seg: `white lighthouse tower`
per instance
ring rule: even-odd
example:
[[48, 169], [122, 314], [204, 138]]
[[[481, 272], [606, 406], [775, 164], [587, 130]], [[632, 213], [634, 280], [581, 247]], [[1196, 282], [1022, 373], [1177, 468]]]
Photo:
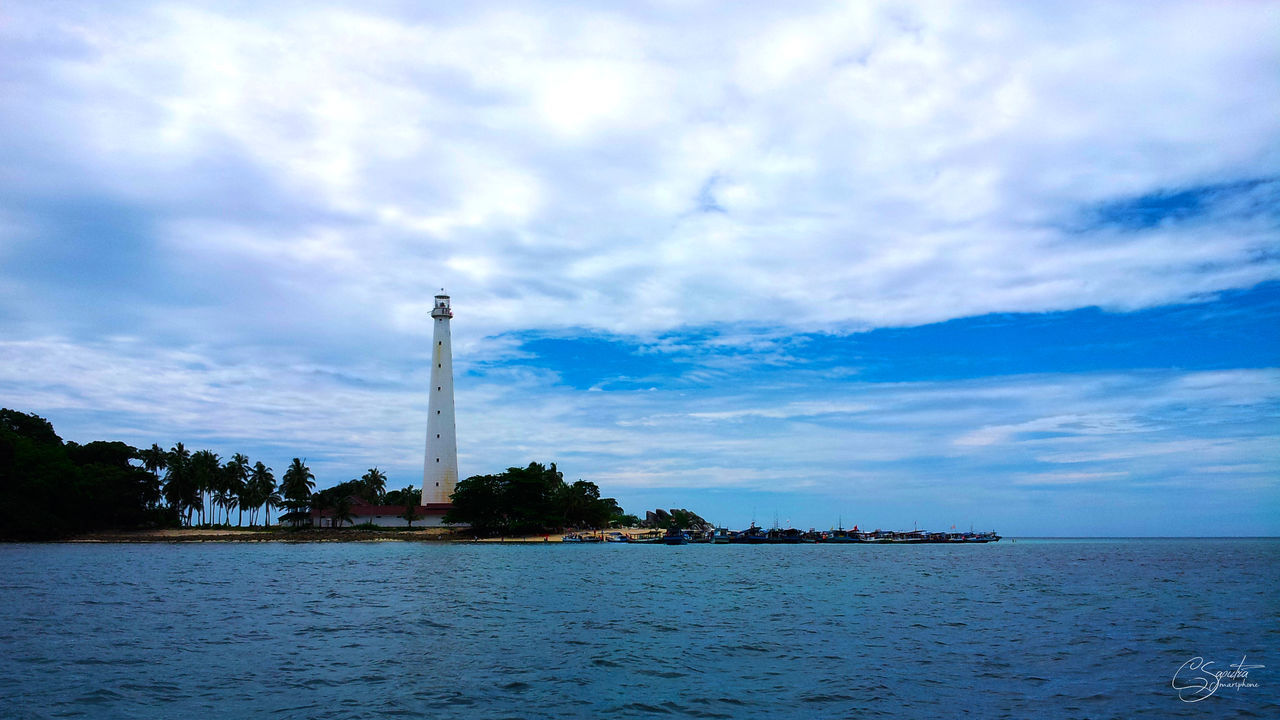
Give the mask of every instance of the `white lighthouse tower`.
[[426, 505], [450, 502], [458, 478], [450, 331], [451, 308], [449, 296], [442, 290], [435, 298], [431, 316], [434, 320], [430, 396], [423, 483], [421, 501]]

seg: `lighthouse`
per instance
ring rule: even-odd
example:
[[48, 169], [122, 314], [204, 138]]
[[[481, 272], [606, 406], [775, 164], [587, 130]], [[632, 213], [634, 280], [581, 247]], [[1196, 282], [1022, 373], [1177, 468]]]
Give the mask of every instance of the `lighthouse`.
[[449, 296], [442, 291], [435, 297], [431, 315], [433, 322], [432, 359], [425, 458], [421, 501], [425, 505], [449, 503], [458, 478], [450, 331], [451, 309]]

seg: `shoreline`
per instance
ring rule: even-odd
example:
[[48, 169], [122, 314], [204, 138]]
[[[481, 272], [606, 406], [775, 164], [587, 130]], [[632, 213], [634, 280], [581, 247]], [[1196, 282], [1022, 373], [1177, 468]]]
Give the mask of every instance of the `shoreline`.
[[0, 543], [83, 544], [195, 543], [299, 543], [322, 542], [414, 542], [479, 544], [484, 543], [560, 543], [564, 539], [562, 534], [477, 539], [448, 528], [419, 528], [400, 530], [372, 530], [351, 528], [263, 529], [172, 528], [156, 530], [110, 531], [86, 533], [62, 538], [38, 540], [4, 540]]

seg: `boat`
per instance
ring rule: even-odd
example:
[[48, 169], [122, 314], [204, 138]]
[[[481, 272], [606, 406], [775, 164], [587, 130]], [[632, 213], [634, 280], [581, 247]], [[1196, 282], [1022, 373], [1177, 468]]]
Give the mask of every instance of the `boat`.
[[781, 529], [775, 528], [767, 532], [766, 538], [766, 542], [770, 544], [797, 544], [803, 542], [802, 532], [794, 528]]
[[748, 529], [741, 531], [730, 533], [730, 543], [756, 544], [764, 544], [768, 542], [768, 536], [764, 530], [753, 523]]
[[852, 530], [845, 530], [841, 523], [839, 527], [826, 533], [822, 533], [818, 541], [824, 543], [851, 543], [864, 542], [856, 524]]
[[667, 545], [682, 545], [687, 544], [690, 540], [690, 536], [682, 530], [677, 528], [673, 528], [668, 530], [662, 539], [663, 543]]

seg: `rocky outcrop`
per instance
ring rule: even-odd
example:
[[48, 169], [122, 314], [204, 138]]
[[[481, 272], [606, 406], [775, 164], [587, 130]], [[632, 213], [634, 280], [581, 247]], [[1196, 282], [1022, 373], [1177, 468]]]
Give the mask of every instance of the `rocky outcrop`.
[[715, 529], [712, 525], [695, 513], [686, 509], [673, 508], [669, 510], [657, 509], [645, 512], [645, 518], [641, 525], [650, 528], [666, 528], [676, 526], [683, 530], [705, 532]]

